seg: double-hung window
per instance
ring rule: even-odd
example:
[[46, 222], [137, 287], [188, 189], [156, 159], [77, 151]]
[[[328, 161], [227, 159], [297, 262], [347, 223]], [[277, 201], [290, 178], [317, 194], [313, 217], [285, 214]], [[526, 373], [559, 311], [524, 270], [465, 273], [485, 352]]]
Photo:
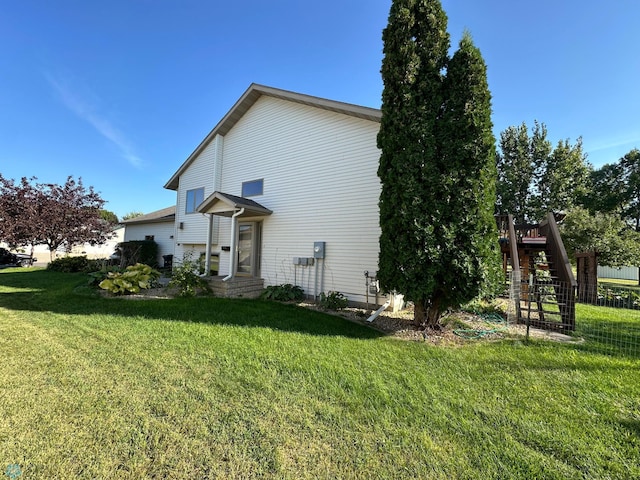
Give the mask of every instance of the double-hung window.
[[198, 188], [196, 189], [188, 190], [186, 193], [186, 204], [185, 213], [189, 214], [190, 213], [196, 213], [196, 207], [202, 203], [204, 199], [204, 188]]

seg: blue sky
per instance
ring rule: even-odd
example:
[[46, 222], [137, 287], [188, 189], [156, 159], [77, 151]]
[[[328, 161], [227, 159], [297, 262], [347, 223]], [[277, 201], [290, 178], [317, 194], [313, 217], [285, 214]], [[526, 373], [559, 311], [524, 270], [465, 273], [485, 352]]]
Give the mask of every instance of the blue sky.
[[[106, 3], [81, 0], [0, 0], [0, 173], [9, 178], [36, 176], [45, 183], [63, 183], [70, 174], [99, 191], [110, 209], [120, 216], [131, 211], [149, 212], [175, 203], [175, 192], [164, 190], [163, 185], [252, 82], [376, 108], [380, 106], [382, 84], [379, 73], [382, 54], [381, 33], [386, 24], [391, 0], [325, 0], [317, 3], [300, 0], [241, 0], [234, 2], [180, 0], [112, 0]], [[493, 98], [493, 119], [496, 136], [508, 126], [544, 121], [552, 141], [582, 137], [589, 161], [596, 166], [613, 162], [640, 144], [640, 37], [637, 33], [640, 5], [636, 0], [612, 0], [606, 3], [571, 0], [443, 0], [454, 48], [467, 27], [488, 64], [488, 79]]]

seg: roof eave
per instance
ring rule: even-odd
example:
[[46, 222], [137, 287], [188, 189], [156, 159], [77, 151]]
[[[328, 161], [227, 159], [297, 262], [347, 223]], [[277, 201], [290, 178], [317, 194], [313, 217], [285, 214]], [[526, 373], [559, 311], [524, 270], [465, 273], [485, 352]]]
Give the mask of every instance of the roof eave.
[[177, 190], [179, 186], [179, 178], [194, 160], [218, 134], [225, 135], [262, 95], [273, 97], [320, 108], [380, 123], [381, 115], [381, 110], [312, 96], [252, 83], [233, 106], [189, 156], [164, 186], [164, 189]]

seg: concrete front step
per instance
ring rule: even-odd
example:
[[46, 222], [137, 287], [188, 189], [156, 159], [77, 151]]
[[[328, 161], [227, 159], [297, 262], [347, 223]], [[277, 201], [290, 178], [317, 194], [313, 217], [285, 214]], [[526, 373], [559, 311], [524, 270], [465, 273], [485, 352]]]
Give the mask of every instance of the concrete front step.
[[258, 298], [264, 289], [264, 279], [253, 277], [245, 277], [237, 276], [225, 282], [223, 280], [224, 276], [217, 276], [215, 277], [207, 277], [207, 280], [215, 296], [225, 298]]

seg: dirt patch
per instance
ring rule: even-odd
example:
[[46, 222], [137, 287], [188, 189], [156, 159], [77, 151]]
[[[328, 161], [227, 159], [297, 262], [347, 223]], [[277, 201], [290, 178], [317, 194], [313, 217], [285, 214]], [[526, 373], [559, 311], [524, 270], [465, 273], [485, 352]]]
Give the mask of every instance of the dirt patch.
[[[443, 327], [439, 330], [427, 330], [416, 328], [413, 324], [413, 307], [398, 312], [386, 311], [381, 314], [371, 323], [366, 321], [373, 311], [355, 308], [347, 308], [341, 311], [325, 313], [337, 315], [352, 321], [378, 330], [389, 336], [403, 340], [410, 341], [428, 342], [435, 345], [446, 344], [462, 344], [477, 340], [492, 341], [510, 338], [523, 340], [526, 336], [526, 325], [520, 324], [507, 324], [505, 316], [495, 314], [491, 316], [464, 311], [457, 311], [445, 313], [441, 319]], [[570, 342], [581, 343], [583, 339], [530, 327], [530, 338], [566, 343]], [[301, 303], [300, 305], [310, 309], [319, 310], [317, 306], [313, 304]]]
[[115, 295], [106, 290], [98, 289], [100, 295], [107, 298], [117, 298], [133, 300], [156, 299], [169, 299], [178, 297], [178, 287], [156, 287], [158, 288], [141, 289], [139, 293], [133, 294]]
[[[432, 344], [461, 344], [473, 339], [482, 338], [488, 340], [505, 338], [512, 335], [511, 328], [507, 328], [503, 320], [499, 322], [490, 322], [481, 316], [469, 312], [459, 311], [446, 313], [441, 319], [443, 327], [439, 330], [424, 330], [413, 325], [413, 308], [408, 308], [398, 312], [385, 311], [371, 322], [365, 321], [374, 311], [355, 308], [346, 308], [335, 312], [329, 311], [325, 313], [333, 314], [380, 331], [391, 337], [409, 341], [428, 342]], [[300, 303], [300, 306], [316, 310], [321, 310], [314, 304]]]

